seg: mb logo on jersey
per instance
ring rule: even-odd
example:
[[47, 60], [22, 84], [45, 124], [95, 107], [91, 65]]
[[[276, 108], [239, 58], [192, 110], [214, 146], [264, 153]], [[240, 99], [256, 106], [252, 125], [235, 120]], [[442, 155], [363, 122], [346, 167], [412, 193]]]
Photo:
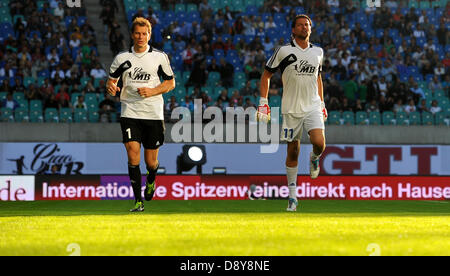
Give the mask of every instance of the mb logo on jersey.
[[316, 67], [310, 64], [306, 61], [305, 60], [301, 60], [300, 62], [294, 65], [294, 69], [296, 70], [299, 75], [308, 74], [314, 74], [316, 69]]
[[143, 72], [143, 68], [137, 67], [136, 69], [135, 67], [133, 72], [129, 72], [129, 78], [135, 81], [146, 81], [150, 80], [151, 75], [144, 71]]

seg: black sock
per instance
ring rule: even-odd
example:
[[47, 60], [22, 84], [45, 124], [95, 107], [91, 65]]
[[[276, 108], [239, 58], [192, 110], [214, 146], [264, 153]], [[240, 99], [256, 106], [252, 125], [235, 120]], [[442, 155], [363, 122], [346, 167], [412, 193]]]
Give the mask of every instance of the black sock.
[[129, 164], [128, 167], [128, 169], [130, 180], [133, 190], [136, 202], [137, 201], [142, 201], [141, 190], [141, 174], [139, 165], [134, 166]]
[[159, 162], [158, 165], [155, 169], [152, 169], [147, 166], [147, 172], [148, 170], [147, 178], [147, 182], [150, 184], [154, 182], [157, 174], [157, 171], [159, 167]]

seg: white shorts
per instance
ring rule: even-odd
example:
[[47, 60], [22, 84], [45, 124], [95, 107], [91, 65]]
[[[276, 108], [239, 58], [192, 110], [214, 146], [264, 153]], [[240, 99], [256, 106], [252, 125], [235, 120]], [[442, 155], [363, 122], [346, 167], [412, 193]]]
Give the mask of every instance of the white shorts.
[[311, 129], [323, 129], [325, 128], [322, 110], [318, 109], [308, 113], [304, 116], [299, 117], [293, 114], [283, 114], [282, 128], [281, 130], [280, 137], [281, 141], [285, 141], [290, 142], [298, 140], [301, 140], [303, 130], [304, 128], [308, 134]]

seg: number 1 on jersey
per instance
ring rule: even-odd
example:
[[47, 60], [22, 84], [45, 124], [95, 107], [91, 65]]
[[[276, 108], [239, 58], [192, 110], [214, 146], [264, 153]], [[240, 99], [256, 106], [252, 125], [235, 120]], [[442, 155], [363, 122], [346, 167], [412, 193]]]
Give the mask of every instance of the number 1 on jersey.
[[126, 130], [126, 131], [128, 135], [128, 139], [131, 139], [131, 129], [129, 128], [127, 129]]

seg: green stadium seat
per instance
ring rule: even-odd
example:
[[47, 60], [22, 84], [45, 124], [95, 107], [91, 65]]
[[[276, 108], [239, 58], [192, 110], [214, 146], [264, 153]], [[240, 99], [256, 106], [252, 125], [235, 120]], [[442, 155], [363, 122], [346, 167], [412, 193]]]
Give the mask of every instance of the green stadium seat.
[[85, 96], [85, 101], [88, 106], [94, 104], [92, 105], [98, 106], [97, 95], [96, 93], [86, 93]]
[[7, 97], [8, 92], [3, 91], [1, 92], [0, 93], [0, 101], [2, 101], [6, 99]]
[[32, 84], [36, 83], [36, 79], [35, 79], [32, 77], [24, 77], [23, 84], [27, 89], [31, 83]]
[[355, 121], [355, 115], [353, 111], [345, 111], [344, 113], [343, 111], [342, 117], [344, 121], [344, 124], [347, 125], [354, 125]]
[[39, 109], [31, 109], [30, 112], [30, 122], [36, 123], [39, 122], [43, 122], [43, 120], [42, 109], [38, 110]]
[[333, 125], [340, 125], [341, 123], [341, 113], [338, 111], [330, 111], [328, 114], [328, 118], [327, 120], [328, 124]]
[[369, 120], [367, 112], [363, 111], [359, 111], [355, 113], [356, 124], [359, 125], [367, 125], [369, 122]]
[[445, 95], [445, 91], [443, 90], [438, 89], [440, 90], [435, 90], [434, 93], [433, 97], [437, 99], [441, 98], [446, 97]]
[[15, 122], [28, 122], [30, 118], [29, 119], [28, 109], [24, 108], [17, 108], [14, 112]]
[[258, 89], [260, 80], [258, 79], [252, 79], [250, 82], [250, 84], [251, 88], [256, 89]]
[[430, 8], [430, 3], [427, 1], [420, 1], [420, 9], [426, 9]]
[[411, 112], [409, 115], [409, 124], [412, 125], [421, 125], [421, 115], [420, 113], [416, 111], [417, 112]]
[[30, 111], [37, 110], [41, 112], [42, 112], [42, 101], [40, 100], [30, 100], [29, 105], [29, 107]]
[[28, 110], [29, 108], [29, 104], [28, 100], [24, 99], [20, 99], [22, 100], [17, 100], [17, 101], [19, 104], [19, 108], [22, 108]]
[[72, 109], [70, 108], [61, 108], [60, 112], [59, 113], [59, 122], [64, 123], [71, 123], [73, 121], [72, 114]]
[[190, 77], [191, 72], [189, 71], [185, 71], [182, 76], [182, 80], [183, 84], [186, 84], [188, 81]]
[[409, 8], [413, 7], [417, 9], [419, 8], [419, 3], [416, 1], [410, 1], [408, 2], [408, 6]]
[[273, 107], [276, 106], [281, 107], [281, 96], [275, 95], [277, 96], [270, 96], [269, 99], [269, 106]]
[[175, 80], [178, 86], [178, 84], [181, 80], [182, 82], [182, 72], [178, 71], [175, 71], [174, 74]]
[[227, 90], [228, 91], [225, 87], [219, 86], [218, 86], [213, 89], [215, 89], [214, 93], [216, 96], [217, 97], [221, 94], [223, 90]]
[[435, 125], [448, 125], [446, 121], [447, 117], [446, 119], [446, 113], [444, 112], [440, 112], [435, 114]]
[[185, 12], [186, 10], [186, 5], [184, 4], [179, 3], [175, 4], [175, 13], [180, 12]]
[[205, 92], [206, 94], [214, 100], [215, 100], [216, 97], [214, 93], [215, 90], [214, 87], [206, 86], [201, 88], [201, 91]]
[[245, 11], [245, 7], [244, 2], [243, 0], [234, 0], [236, 1], [232, 1], [232, 5], [230, 6], [230, 10], [234, 12], [243, 12]]
[[84, 88], [91, 78], [89, 77], [82, 77], [80, 80], [80, 85], [81, 83], [80, 87], [83, 88]]
[[242, 88], [243, 87], [245, 87], [247, 79], [246, 74], [243, 72], [235, 72], [234, 75], [233, 80], [234, 86]]
[[393, 112], [391, 111], [384, 111], [382, 114], [382, 121], [383, 125], [393, 125], [394, 123], [395, 116]]
[[434, 123], [434, 119], [432, 113], [426, 112], [422, 112], [422, 125], [433, 125]]
[[260, 7], [264, 5], [264, 1], [266, 0], [254, 0], [254, 5]]
[[438, 107], [439, 105], [442, 109], [446, 109], [448, 105], [449, 106], [450, 104], [449, 99], [447, 97], [443, 97], [439, 99], [438, 100]]
[[432, 92], [431, 90], [427, 88], [423, 88], [424, 94], [426, 99], [431, 99], [432, 97]]
[[218, 11], [218, 10], [222, 8], [221, 0], [209, 0], [208, 2], [215, 13], [216, 12]]
[[[174, 95], [177, 99], [179, 98], [183, 98], [187, 95], [186, 91], [184, 87], [176, 87], [172, 92], [171, 90], [171, 95]], [[169, 98], [170, 100], [170, 95]]]
[[381, 125], [381, 116], [380, 112], [374, 111], [369, 113], [369, 124], [372, 125]]
[[88, 122], [92, 123], [96, 123], [99, 122], [99, 115], [98, 111], [94, 110], [90, 110], [89, 112], [88, 110]]
[[397, 126], [398, 125], [407, 125], [409, 124], [409, 120], [408, 115], [406, 112], [397, 112], [395, 116]]
[[88, 119], [87, 110], [86, 110], [82, 108], [76, 108], [74, 112], [74, 122], [79, 123], [84, 122], [88, 122]]
[[221, 78], [220, 77], [220, 73], [218, 72], [213, 71], [208, 74], [207, 85], [210, 86], [217, 86], [219, 83]]
[[0, 122], [13, 122], [14, 120], [14, 116], [13, 111], [12, 109], [3, 107], [4, 108], [0, 108]]
[[13, 99], [17, 101], [25, 100], [25, 96], [23, 92], [14, 92], [13, 95]]
[[46, 108], [44, 112], [44, 118], [45, 122], [59, 122], [59, 118], [58, 111], [56, 108]]

